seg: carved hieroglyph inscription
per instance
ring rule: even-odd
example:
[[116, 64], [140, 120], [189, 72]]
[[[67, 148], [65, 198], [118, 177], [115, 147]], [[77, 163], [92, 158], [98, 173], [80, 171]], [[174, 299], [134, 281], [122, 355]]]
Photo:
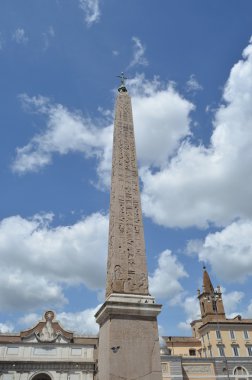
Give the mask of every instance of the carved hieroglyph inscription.
[[148, 294], [148, 282], [142, 216], [137, 165], [133, 123], [131, 103], [131, 99], [127, 93], [119, 93], [116, 104], [113, 146], [112, 171], [110, 205], [109, 244], [107, 272], [107, 287], [106, 294], [107, 296], [113, 292], [121, 293]]

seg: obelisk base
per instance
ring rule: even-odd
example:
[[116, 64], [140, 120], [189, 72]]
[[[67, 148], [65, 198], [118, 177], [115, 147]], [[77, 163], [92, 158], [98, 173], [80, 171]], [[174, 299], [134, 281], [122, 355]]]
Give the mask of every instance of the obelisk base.
[[100, 326], [98, 358], [98, 380], [161, 380], [162, 378], [157, 320], [156, 318], [161, 309], [161, 305], [156, 304], [153, 297], [127, 294], [111, 294], [96, 314], [95, 317]]

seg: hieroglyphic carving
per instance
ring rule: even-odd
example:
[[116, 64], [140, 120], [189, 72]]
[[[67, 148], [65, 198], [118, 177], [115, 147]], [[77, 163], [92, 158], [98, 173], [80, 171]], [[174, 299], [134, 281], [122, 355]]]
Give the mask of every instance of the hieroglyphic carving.
[[146, 266], [145, 250], [141, 208], [136, 156], [131, 105], [131, 100], [127, 93], [119, 93], [116, 106], [113, 148], [111, 186], [110, 211], [109, 246], [109, 253], [107, 269], [107, 296], [112, 292], [124, 292], [131, 293], [148, 294], [148, 280]]

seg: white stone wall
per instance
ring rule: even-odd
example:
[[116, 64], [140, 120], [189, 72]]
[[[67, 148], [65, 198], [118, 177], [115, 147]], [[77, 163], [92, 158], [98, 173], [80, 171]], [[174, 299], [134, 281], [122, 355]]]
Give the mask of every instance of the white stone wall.
[[52, 345], [53, 344], [43, 345], [38, 344], [34, 345], [25, 345], [27, 344], [21, 345], [12, 345], [0, 346], [0, 354], [1, 360], [6, 361], [47, 361], [70, 361], [77, 362], [75, 361], [88, 362], [93, 361], [94, 352], [94, 348], [90, 346]]

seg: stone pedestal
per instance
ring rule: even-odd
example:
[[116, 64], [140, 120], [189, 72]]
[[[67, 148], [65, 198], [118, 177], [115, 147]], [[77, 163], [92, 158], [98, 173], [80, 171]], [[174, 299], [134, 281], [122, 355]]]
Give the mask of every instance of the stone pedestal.
[[117, 294], [113, 293], [107, 299], [95, 316], [97, 322], [100, 326], [99, 341], [98, 366], [98, 380], [161, 380], [162, 378], [157, 320], [156, 318], [161, 309], [161, 305], [156, 304], [154, 298], [150, 296], [142, 296], [127, 294]]

